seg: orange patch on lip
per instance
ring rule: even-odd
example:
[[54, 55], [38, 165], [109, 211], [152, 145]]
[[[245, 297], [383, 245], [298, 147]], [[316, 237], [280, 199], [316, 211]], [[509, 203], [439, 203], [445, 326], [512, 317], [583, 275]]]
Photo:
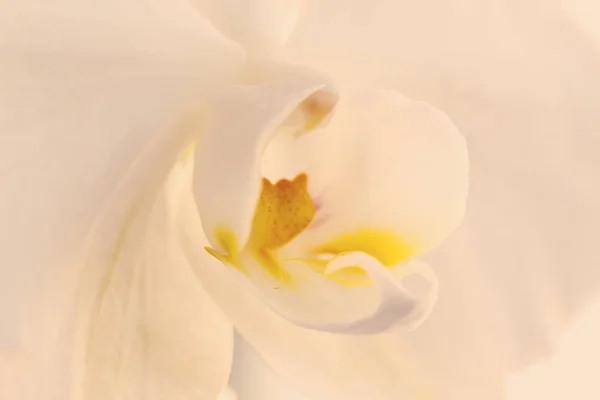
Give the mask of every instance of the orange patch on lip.
[[[291, 282], [291, 276], [284, 269], [277, 255], [277, 251], [304, 231], [314, 219], [316, 212], [316, 207], [308, 192], [308, 178], [305, 173], [301, 173], [292, 180], [282, 179], [273, 185], [268, 179], [263, 178], [260, 196], [255, 211], [250, 235], [246, 247], [253, 255], [256, 260], [275, 278], [284, 282]], [[228, 230], [219, 230], [216, 236], [220, 247], [224, 250], [225, 255], [209, 247], [205, 247], [207, 252], [224, 263], [232, 265], [245, 273], [239, 258], [240, 251], [235, 235]]]
[[308, 177], [303, 172], [291, 181], [287, 179], [280, 180], [274, 185], [267, 179], [263, 177], [261, 194], [256, 209], [249, 241], [250, 247], [261, 249], [278, 249], [291, 241], [309, 226], [315, 216], [316, 208], [307, 190]]
[[255, 213], [248, 245], [258, 261], [276, 278], [283, 281], [288, 281], [292, 278], [283, 268], [275, 253], [279, 249], [290, 242], [309, 226], [316, 214], [316, 207], [307, 190], [308, 178], [306, 174], [301, 173], [292, 180], [283, 179], [274, 184], [267, 179], [263, 178], [261, 192]]

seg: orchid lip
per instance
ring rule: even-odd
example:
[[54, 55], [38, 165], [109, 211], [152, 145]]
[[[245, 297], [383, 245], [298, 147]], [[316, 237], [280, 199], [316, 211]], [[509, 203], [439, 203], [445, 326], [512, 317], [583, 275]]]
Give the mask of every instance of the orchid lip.
[[233, 266], [247, 274], [244, 264], [257, 263], [279, 282], [291, 284], [294, 280], [285, 267], [286, 261], [294, 260], [301, 261], [314, 271], [328, 277], [341, 284], [351, 286], [371, 284], [370, 279], [360, 265], [345, 267], [333, 273], [327, 273], [328, 265], [338, 257], [357, 251], [369, 254], [386, 266], [391, 267], [409, 258], [414, 252], [393, 233], [378, 229], [366, 228], [340, 235], [335, 239], [322, 243], [307, 254], [297, 254], [282, 260], [279, 254], [279, 250], [289, 244], [304, 231], [310, 234], [310, 229], [323, 224], [328, 219], [327, 215], [317, 218], [319, 208], [324, 207], [321, 200], [317, 206], [308, 192], [308, 175], [300, 172], [293, 180], [281, 179], [274, 184], [266, 178], [262, 178], [262, 188], [256, 208], [249, 238], [243, 249], [239, 248], [237, 240], [230, 231], [224, 230], [215, 233], [215, 237], [219, 239], [219, 247], [226, 251], [221, 253], [210, 247], [205, 248], [211, 255], [222, 262]]
[[419, 263], [409, 274], [422, 276], [428, 285], [422, 290], [409, 290], [404, 271], [414, 258], [438, 245], [458, 222], [463, 210], [467, 164], [464, 141], [446, 117], [428, 105], [410, 100], [395, 92], [375, 89], [353, 90], [339, 96], [326, 81], [300, 74], [296, 76], [277, 75], [275, 81], [227, 90], [211, 110], [210, 120], [194, 158], [193, 194], [209, 247], [205, 249], [242, 279], [272, 310], [293, 324], [317, 330], [366, 334], [388, 330], [393, 325], [413, 327], [428, 315], [437, 296], [436, 277], [426, 263]]

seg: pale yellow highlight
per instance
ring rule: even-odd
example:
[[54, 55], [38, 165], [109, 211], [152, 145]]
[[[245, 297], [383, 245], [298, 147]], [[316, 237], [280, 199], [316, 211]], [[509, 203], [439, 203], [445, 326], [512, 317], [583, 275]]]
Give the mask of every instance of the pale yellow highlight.
[[[316, 247], [312, 252], [314, 256], [325, 255], [337, 257], [346, 253], [361, 252], [371, 255], [385, 266], [390, 267], [397, 265], [407, 260], [416, 254], [415, 246], [409, 245], [396, 234], [389, 231], [371, 228], [363, 228], [350, 233], [343, 234]], [[326, 268], [330, 260], [312, 259], [305, 258], [300, 260], [317, 272], [326, 276], [345, 286], [364, 286], [372, 283], [367, 273], [359, 266], [349, 266], [331, 273], [326, 274]]]
[[218, 228], [215, 233], [215, 238], [219, 246], [223, 251], [225, 253], [221, 253], [214, 249], [207, 246], [203, 248], [211, 255], [220, 261], [224, 263], [235, 267], [244, 273], [244, 270], [239, 260], [240, 248], [237, 237], [235, 235], [232, 231], [226, 228]]
[[189, 160], [194, 155], [197, 145], [197, 144], [196, 140], [192, 140], [187, 144], [179, 154], [177, 159], [181, 162], [184, 162]]
[[415, 248], [407, 243], [394, 232], [379, 229], [369, 228], [363, 228], [350, 233], [343, 234], [317, 247], [313, 251], [314, 254], [324, 254], [337, 255], [341, 253], [354, 252], [364, 252], [374, 257], [385, 266], [390, 267], [398, 264], [406, 260], [415, 255]]

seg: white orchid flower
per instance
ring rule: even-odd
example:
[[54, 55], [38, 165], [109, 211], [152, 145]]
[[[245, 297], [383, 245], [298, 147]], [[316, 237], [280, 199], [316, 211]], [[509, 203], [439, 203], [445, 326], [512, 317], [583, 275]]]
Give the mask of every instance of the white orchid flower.
[[[445, 49], [471, 50], [481, 44], [451, 5], [442, 16], [456, 17], [456, 36], [470, 40], [446, 42], [448, 31], [427, 29], [440, 24], [424, 8], [392, 2], [335, 3], [256, 1], [199, 2], [147, 0], [131, 3], [108, 1], [96, 6], [64, 0], [47, 4], [35, 1], [0, 5], [2, 62], [1, 127], [8, 144], [2, 146], [3, 220], [0, 397], [11, 399], [216, 399], [226, 386], [231, 366], [234, 329], [287, 381], [313, 399], [492, 398], [500, 396], [504, 376], [529, 358], [552, 328], [544, 304], [564, 305], [569, 293], [597, 279], [575, 279], [569, 289], [551, 281], [541, 285], [535, 270], [560, 272], [544, 257], [531, 259], [531, 270], [515, 275], [514, 256], [528, 250], [517, 239], [547, 237], [544, 225], [529, 224], [532, 211], [503, 201], [494, 213], [494, 201], [522, 193], [486, 186], [488, 170], [519, 179], [520, 163], [497, 166], [494, 156], [509, 142], [500, 121], [520, 132], [535, 123], [505, 105], [502, 93], [522, 93], [508, 80], [494, 83], [483, 64], [471, 95], [458, 96], [452, 82], [464, 82], [461, 61], [447, 56]], [[474, 143], [478, 165], [474, 209], [465, 228], [433, 259], [434, 271], [416, 258], [438, 246], [462, 219], [467, 188], [467, 161], [464, 140], [446, 116], [428, 104], [407, 99], [397, 89], [448, 110]], [[541, 115], [550, 108], [539, 94], [527, 92], [522, 104]], [[498, 111], [482, 110], [473, 118], [474, 100], [497, 101]], [[563, 208], [536, 204], [536, 212], [557, 216]], [[553, 302], [541, 304], [529, 289], [534, 285]], [[588, 114], [553, 114], [565, 124]], [[515, 187], [527, 191], [531, 180], [513, 179]], [[411, 30], [428, 32], [417, 47]], [[506, 218], [521, 230], [498, 227]], [[551, 132], [568, 125], [544, 122]], [[442, 293], [431, 317], [439, 280]], [[540, 179], [541, 193], [554, 193]], [[398, 41], [408, 45], [391, 54]], [[506, 253], [506, 243], [513, 243], [514, 254]], [[359, 19], [365, 29], [351, 29]], [[532, 279], [515, 279], [526, 272]]]

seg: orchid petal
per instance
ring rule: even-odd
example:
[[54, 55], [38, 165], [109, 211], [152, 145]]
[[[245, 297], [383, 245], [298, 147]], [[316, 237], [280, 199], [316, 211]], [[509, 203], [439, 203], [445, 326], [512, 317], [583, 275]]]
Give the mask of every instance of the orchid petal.
[[94, 298], [88, 328], [83, 332], [86, 336], [83, 398], [100, 400], [122, 396], [129, 398], [144, 398], [149, 392], [153, 398], [195, 399], [200, 398], [215, 399], [227, 385], [233, 352], [233, 331], [229, 321], [204, 290], [197, 280], [178, 244], [173, 225], [174, 206], [180, 193], [187, 189], [178, 178], [187, 161], [181, 161], [175, 167], [155, 200], [138, 205], [124, 227], [113, 259], [101, 276], [99, 290]]
[[[385, 85], [432, 104], [445, 111], [468, 140], [472, 166], [469, 209], [462, 226], [435, 256], [443, 268], [466, 268], [479, 294], [470, 300], [481, 304], [481, 309], [457, 312], [474, 312], [473, 318], [486, 319], [490, 329], [480, 333], [479, 339], [491, 348], [504, 348], [494, 356], [516, 368], [549, 353], [557, 336], [600, 286], [600, 258], [594, 238], [598, 237], [600, 192], [597, 187], [600, 164], [597, 158], [600, 93], [598, 50], [600, 42], [597, 27], [598, 10], [594, 2], [534, 2], [486, 1], [436, 2], [433, 14], [430, 2], [307, 0], [307, 11], [289, 43], [288, 54], [293, 62], [306, 63], [345, 82]], [[441, 293], [450, 284], [452, 277], [440, 277]], [[449, 300], [440, 299], [438, 307]]]
[[310, 122], [301, 116], [296, 121], [295, 114], [303, 114], [303, 103], [332, 96], [332, 104], [324, 104], [324, 112], [329, 113], [336, 102], [335, 93], [325, 78], [306, 72], [300, 72], [295, 74], [281, 77], [273, 83], [268, 82], [251, 86], [239, 86], [223, 92], [218, 98], [214, 99], [211, 108], [206, 112], [203, 132], [197, 145], [194, 185], [199, 210], [205, 231], [212, 246], [221, 251], [226, 251], [222, 238], [230, 233], [239, 246], [243, 246], [248, 239], [255, 207], [260, 192], [261, 174], [261, 158], [265, 148], [271, 139], [279, 133], [278, 129], [292, 123], [291, 128], [304, 132], [306, 124]]
[[279, 48], [284, 45], [293, 31], [300, 15], [302, 0], [288, 0], [284, 1], [274, 0], [190, 0], [207, 19], [223, 34], [242, 45], [247, 50], [254, 53], [259, 52], [268, 52]]
[[[313, 272], [316, 260], [304, 259], [304, 253], [293, 253], [294, 243], [281, 261], [281, 268], [268, 259], [257, 260], [243, 256], [258, 237], [249, 235], [259, 209], [273, 207], [269, 205], [257, 206], [260, 190], [261, 174], [265, 169], [264, 152], [278, 136], [301, 136], [311, 118], [295, 118], [298, 109], [306, 111], [306, 103], [337, 99], [326, 86], [310, 75], [297, 74], [275, 79], [275, 83], [234, 88], [213, 106], [197, 150], [194, 178], [194, 191], [203, 227], [210, 244], [206, 251], [225, 263], [224, 268], [235, 267], [248, 276], [258, 290], [256, 294], [281, 316], [298, 325], [324, 331], [367, 334], [384, 331], [396, 325], [411, 327], [418, 325], [429, 313], [437, 295], [437, 282], [429, 267], [424, 264], [412, 271], [426, 281], [427, 290], [419, 294], [410, 291], [403, 284], [406, 257], [387, 265], [374, 254], [359, 254], [364, 250], [347, 248], [338, 252], [356, 252], [347, 256], [341, 255], [324, 268]], [[466, 193], [466, 155], [463, 141], [450, 123], [434, 114], [430, 116], [428, 107], [401, 113], [404, 99], [400, 97], [400, 107], [394, 102], [384, 113], [402, 116], [395, 119], [381, 120], [387, 136], [398, 130], [411, 131], [404, 136], [417, 139], [398, 143], [408, 152], [428, 153], [416, 158], [421, 163], [385, 165], [379, 174], [388, 174], [410, 193], [403, 195], [404, 203], [395, 196], [387, 201], [398, 207], [408, 206], [408, 211], [386, 208], [389, 218], [382, 212], [379, 219], [366, 218], [377, 228], [387, 229], [391, 218], [399, 217], [393, 232], [399, 237], [416, 236], [422, 247], [438, 243], [454, 226], [462, 215]], [[362, 287], [348, 287], [336, 277], [360, 269], [367, 281]], [[349, 173], [341, 176], [340, 186], [350, 185], [353, 174], [360, 178], [372, 172], [368, 166], [358, 171], [348, 163]], [[411, 171], [420, 166], [424, 171], [415, 171], [416, 178], [397, 178], [395, 170], [404, 167]], [[343, 219], [348, 209], [333, 201], [326, 213], [334, 209], [342, 213], [335, 218]], [[327, 171], [327, 164], [310, 170], [309, 180]], [[349, 132], [348, 142], [358, 145], [361, 132]], [[327, 137], [327, 132], [318, 129], [303, 136], [320, 135]], [[372, 206], [366, 201], [359, 203], [359, 212]], [[324, 109], [328, 114], [335, 103], [324, 102]], [[407, 116], [412, 112], [417, 114], [417, 124]], [[426, 146], [420, 146], [420, 142], [433, 143], [432, 150]], [[367, 119], [373, 117], [371, 109], [365, 109]], [[313, 235], [311, 226], [302, 235]], [[348, 220], [352, 220], [357, 213], [348, 213]], [[334, 124], [338, 117], [334, 115], [328, 119]], [[437, 175], [449, 178], [448, 184]], [[426, 209], [417, 214], [415, 207]], [[353, 193], [342, 193], [349, 199]], [[261, 238], [269, 232], [259, 232]], [[293, 282], [286, 282], [288, 274]]]
[[312, 190], [320, 205], [313, 227], [309, 227], [298, 239], [305, 246], [313, 247], [311, 251], [337, 253], [348, 251], [367, 251], [376, 256], [385, 264], [391, 266], [436, 248], [459, 224], [464, 214], [468, 189], [468, 157], [464, 139], [444, 113], [425, 103], [412, 101], [392, 90], [356, 89], [342, 92], [334, 117], [323, 132], [299, 138], [297, 146], [290, 146], [289, 152], [296, 151], [295, 158], [304, 160], [304, 166], [294, 166], [305, 170], [315, 181]]
[[181, 150], [195, 132], [174, 129], [189, 106], [211, 93], [213, 85], [233, 79], [240, 64], [241, 53], [222, 41], [214, 30], [202, 22], [185, 2], [136, 2], [108, 1], [93, 7], [84, 2], [62, 0], [50, 3], [30, 1], [3, 4], [0, 16], [0, 46], [3, 56], [0, 65], [0, 124], [2, 135], [0, 150], [0, 177], [2, 192], [0, 215], [2, 219], [0, 263], [0, 398], [68, 398], [81, 382], [86, 328], [98, 282], [85, 278], [89, 274], [102, 276], [116, 251], [119, 235], [132, 210], [154, 195]]
[[[249, 269], [253, 284], [259, 291], [254, 291], [255, 295], [268, 305], [276, 314], [295, 325], [314, 330], [359, 335], [378, 333], [400, 326], [409, 329], [415, 328], [428, 317], [437, 299], [438, 287], [437, 279], [431, 268], [424, 262], [410, 261], [394, 269], [390, 269], [368, 254], [355, 252], [342, 255], [329, 262], [323, 272], [315, 273], [304, 261], [293, 261], [284, 263], [285, 270], [291, 275], [293, 282], [288, 284], [275, 281], [260, 267]], [[344, 278], [348, 275], [348, 270], [358, 270], [362, 279], [368, 279], [368, 284], [358, 286], [345, 283]], [[426, 287], [414, 293], [404, 280], [416, 276]], [[341, 272], [341, 281], [335, 274]]]

